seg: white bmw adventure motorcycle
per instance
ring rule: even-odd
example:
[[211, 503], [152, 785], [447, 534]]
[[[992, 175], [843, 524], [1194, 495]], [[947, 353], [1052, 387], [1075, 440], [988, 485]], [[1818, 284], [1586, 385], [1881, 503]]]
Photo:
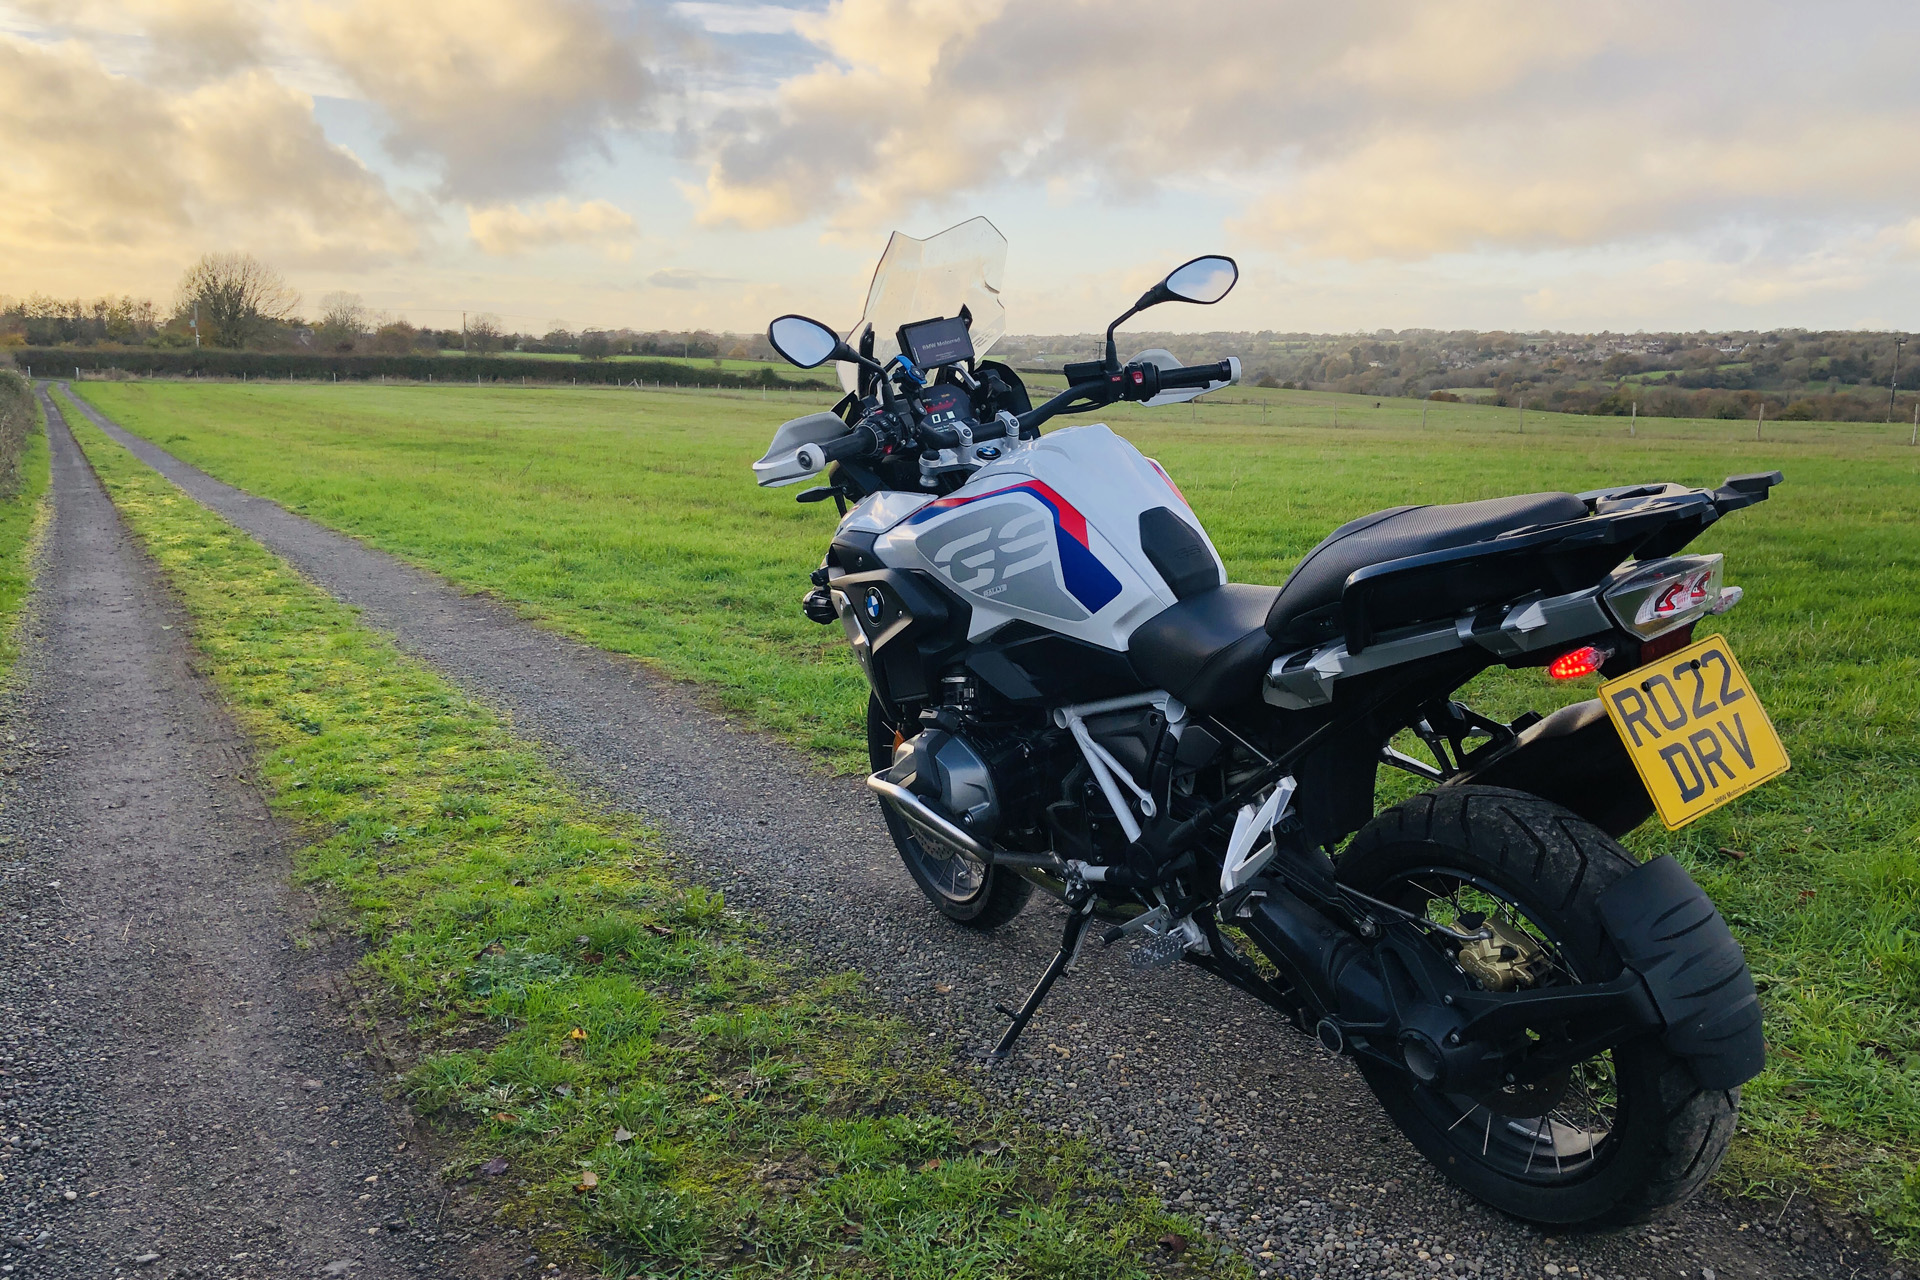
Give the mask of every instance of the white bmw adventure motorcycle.
[[[1199, 519], [1165, 470], [1103, 424], [1040, 432], [1055, 417], [1124, 401], [1166, 405], [1236, 382], [1237, 360], [1184, 368], [1164, 350], [1119, 362], [1113, 329], [1141, 310], [1170, 301], [1217, 303], [1238, 279], [1230, 258], [1199, 257], [1167, 275], [1107, 329], [1104, 358], [1066, 366], [1067, 390], [1035, 408], [1014, 369], [984, 357], [1004, 324], [996, 291], [1006, 242], [981, 218], [924, 241], [893, 236], [852, 335], [798, 315], [771, 322], [773, 347], [801, 368], [841, 362], [845, 399], [782, 426], [753, 472], [768, 487], [821, 478], [799, 501], [833, 500], [842, 515], [803, 607], [813, 621], [840, 624], [869, 681], [870, 783], [907, 869], [940, 912], [976, 930], [1005, 924], [1039, 886], [1069, 907], [1064, 939], [993, 1053], [1003, 1059], [1089, 932], [1138, 944], [1137, 960], [1196, 963], [1273, 1007], [1359, 1068], [1396, 1124], [1448, 1178], [1499, 1208], [1542, 1223], [1599, 1225], [1643, 1219], [1685, 1199], [1709, 1178], [1734, 1131], [1739, 1086], [1763, 1066], [1760, 1009], [1742, 951], [1712, 904], [1671, 857], [1640, 863], [1616, 841], [1656, 812], [1674, 826], [1784, 770], [1787, 759], [1723, 639], [1694, 640], [1694, 625], [1737, 602], [1719, 556], [1681, 553], [1712, 522], [1765, 499], [1780, 473], [1735, 476], [1713, 491], [1662, 483], [1375, 511], [1333, 530], [1278, 587], [1231, 583]], [[1494, 664], [1612, 677], [1595, 700], [1501, 724], [1453, 699], [1460, 686]], [[1382, 764], [1415, 773], [1429, 789], [1376, 813], [1376, 773]]]

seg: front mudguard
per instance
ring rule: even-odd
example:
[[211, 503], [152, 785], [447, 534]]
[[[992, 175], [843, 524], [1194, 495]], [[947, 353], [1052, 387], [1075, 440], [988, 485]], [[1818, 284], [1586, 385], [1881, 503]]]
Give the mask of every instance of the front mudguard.
[[1669, 1051], [1686, 1060], [1700, 1085], [1707, 1089], [1733, 1089], [1761, 1072], [1765, 1057], [1761, 1006], [1743, 951], [1711, 901], [1673, 857], [1663, 856], [1639, 867], [1601, 893], [1595, 901], [1605, 930], [1627, 967], [1641, 976], [1664, 1024], [1662, 1038]]
[[1562, 708], [1522, 731], [1510, 745], [1493, 753], [1484, 763], [1469, 766], [1442, 784], [1493, 786], [1526, 792], [1563, 806], [1617, 839], [1642, 824], [1654, 811], [1653, 801], [1600, 701], [1596, 699]]

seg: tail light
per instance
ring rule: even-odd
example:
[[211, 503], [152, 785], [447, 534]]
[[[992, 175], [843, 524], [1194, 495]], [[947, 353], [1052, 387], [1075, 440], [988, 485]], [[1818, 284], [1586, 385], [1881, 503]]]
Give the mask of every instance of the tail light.
[[1722, 591], [1723, 556], [1685, 556], [1638, 562], [1619, 573], [1602, 594], [1607, 606], [1623, 628], [1642, 640], [1650, 640], [1722, 609], [1723, 595], [1738, 599], [1736, 592]]
[[1591, 645], [1587, 645], [1568, 651], [1552, 661], [1547, 668], [1548, 675], [1557, 680], [1575, 679], [1597, 673], [1612, 656], [1611, 650]]

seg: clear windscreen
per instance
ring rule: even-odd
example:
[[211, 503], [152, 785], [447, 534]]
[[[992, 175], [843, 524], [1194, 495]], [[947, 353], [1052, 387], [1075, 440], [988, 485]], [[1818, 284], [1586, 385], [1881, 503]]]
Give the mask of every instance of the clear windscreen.
[[[970, 337], [976, 356], [983, 357], [1005, 332], [1005, 313], [999, 296], [1007, 249], [1007, 239], [985, 217], [976, 217], [923, 240], [893, 232], [876, 268], [861, 319], [845, 337], [857, 350], [862, 332], [871, 324], [875, 337], [873, 356], [883, 363], [899, 353], [896, 332], [900, 325], [936, 317], [956, 317], [964, 305], [971, 315]], [[858, 369], [843, 362], [837, 368], [844, 389], [856, 390]]]

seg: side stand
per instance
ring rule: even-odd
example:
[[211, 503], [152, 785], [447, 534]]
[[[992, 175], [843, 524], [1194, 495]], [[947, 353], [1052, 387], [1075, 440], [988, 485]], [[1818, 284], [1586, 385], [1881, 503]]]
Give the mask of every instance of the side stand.
[[[1004, 1061], [1056, 980], [1073, 961], [1093, 920], [1094, 895], [1081, 885], [1081, 894], [1070, 895], [1068, 902], [1071, 912], [1065, 927], [1060, 948], [1018, 1011], [1008, 1009], [1004, 1004], [996, 1005], [997, 1011], [1010, 1018], [1012, 1023], [989, 1056], [992, 1061]], [[1080, 885], [1078, 880], [1069, 883]]]

